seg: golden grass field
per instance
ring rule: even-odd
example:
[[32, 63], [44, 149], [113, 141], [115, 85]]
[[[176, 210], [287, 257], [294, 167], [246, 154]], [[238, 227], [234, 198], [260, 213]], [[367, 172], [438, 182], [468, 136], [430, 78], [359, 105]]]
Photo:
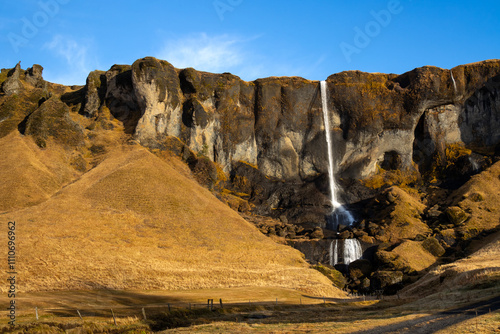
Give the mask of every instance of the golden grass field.
[[22, 292], [53, 290], [110, 289], [169, 290], [251, 286], [256, 287], [277, 287], [295, 289], [316, 295], [343, 296], [343, 292], [333, 287], [328, 279], [308, 266], [298, 251], [286, 246], [276, 244], [222, 203], [210, 192], [185, 175], [183, 163], [175, 158], [161, 159], [138, 145], [118, 145], [109, 151], [97, 166], [80, 175], [65, 166], [63, 155], [55, 149], [39, 150], [28, 137], [12, 134], [0, 139], [0, 151], [8, 156], [1, 171], [4, 190], [2, 196], [14, 199], [8, 204], [15, 209], [0, 213], [1, 221], [15, 221], [18, 244], [17, 255], [18, 289]]

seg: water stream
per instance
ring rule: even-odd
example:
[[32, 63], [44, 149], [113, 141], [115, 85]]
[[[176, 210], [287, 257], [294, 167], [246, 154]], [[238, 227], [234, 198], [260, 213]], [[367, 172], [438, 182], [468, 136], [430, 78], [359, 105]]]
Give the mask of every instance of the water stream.
[[453, 75], [452, 71], [450, 68], [450, 73], [454, 88], [455, 95], [457, 93], [457, 89], [456, 82]]

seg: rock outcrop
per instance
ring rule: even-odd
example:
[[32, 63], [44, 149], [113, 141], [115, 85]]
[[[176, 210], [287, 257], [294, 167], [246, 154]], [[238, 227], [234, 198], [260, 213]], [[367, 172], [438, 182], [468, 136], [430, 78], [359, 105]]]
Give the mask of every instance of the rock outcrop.
[[3, 82], [1, 87], [3, 92], [7, 95], [11, 95], [19, 93], [19, 92], [22, 87], [21, 81], [20, 80], [21, 70], [20, 61], [12, 70], [8, 72], [7, 77], [7, 79]]

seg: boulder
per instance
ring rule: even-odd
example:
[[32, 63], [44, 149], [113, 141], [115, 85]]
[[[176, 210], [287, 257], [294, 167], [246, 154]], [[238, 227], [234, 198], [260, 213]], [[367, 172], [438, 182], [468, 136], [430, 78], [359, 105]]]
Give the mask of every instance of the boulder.
[[466, 221], [469, 217], [469, 215], [463, 211], [460, 207], [456, 206], [453, 206], [446, 209], [446, 214], [448, 218], [448, 219], [454, 226], [458, 226]]
[[442, 247], [437, 239], [433, 237], [428, 238], [422, 242], [422, 247], [434, 256], [439, 257], [445, 254], [445, 249]]
[[341, 272], [330, 266], [319, 264], [313, 267], [313, 268], [319, 271], [320, 272], [333, 282], [334, 285], [340, 289], [344, 289], [347, 283], [347, 279], [343, 276]]
[[435, 205], [427, 211], [427, 216], [431, 218], [435, 218], [439, 217], [442, 213], [442, 211], [440, 209], [439, 205], [435, 204], [437, 205]]
[[455, 245], [457, 241], [457, 237], [456, 233], [454, 229], [447, 229], [440, 231], [438, 237], [441, 240], [445, 242], [448, 247], [455, 246]]
[[351, 239], [353, 237], [353, 233], [352, 232], [348, 230], [345, 230], [338, 235], [340, 239]]
[[316, 227], [312, 233], [310, 234], [310, 238], [313, 239], [322, 239], [324, 236], [323, 231], [320, 227]]
[[369, 277], [373, 270], [373, 266], [370, 261], [364, 259], [360, 259], [350, 263], [348, 267], [349, 275], [352, 279], [361, 279], [365, 277]]
[[39, 147], [46, 147], [48, 138], [52, 138], [64, 146], [69, 147], [81, 147], [85, 144], [84, 139], [84, 132], [80, 125], [72, 120], [70, 115], [68, 106], [54, 97], [46, 101], [27, 118], [26, 125], [25, 134], [32, 136]]
[[385, 289], [392, 286], [397, 285], [401, 285], [403, 281], [403, 272], [399, 271], [377, 271], [371, 276], [372, 287], [376, 290], [381, 289]]

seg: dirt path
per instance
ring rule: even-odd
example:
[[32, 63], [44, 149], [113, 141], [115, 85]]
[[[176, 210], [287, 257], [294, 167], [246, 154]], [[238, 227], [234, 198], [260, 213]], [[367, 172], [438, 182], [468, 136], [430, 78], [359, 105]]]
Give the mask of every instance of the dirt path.
[[399, 333], [426, 334], [435, 332], [486, 313], [500, 309], [500, 295], [489, 300], [476, 303], [463, 307], [442, 312], [421, 318], [415, 319], [372, 329], [355, 332], [354, 334], [384, 334]]

